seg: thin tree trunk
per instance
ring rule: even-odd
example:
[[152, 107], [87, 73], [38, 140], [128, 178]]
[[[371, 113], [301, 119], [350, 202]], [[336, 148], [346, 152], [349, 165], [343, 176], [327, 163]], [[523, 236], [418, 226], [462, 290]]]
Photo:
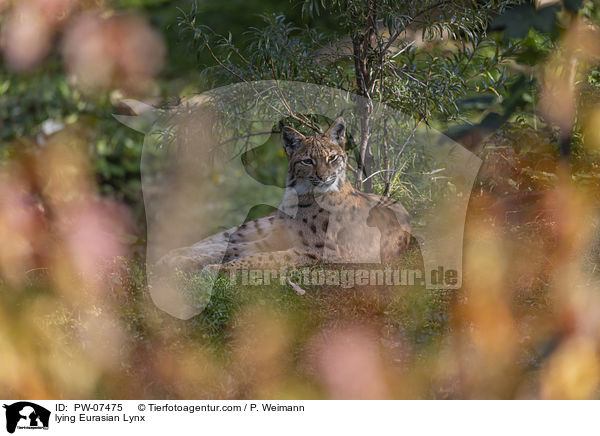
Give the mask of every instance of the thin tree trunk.
[[359, 149], [360, 160], [358, 163], [355, 173], [356, 187], [367, 192], [372, 192], [373, 188], [372, 183], [372, 179], [363, 182], [366, 177], [373, 171], [373, 155], [368, 144], [371, 136], [370, 127], [370, 120], [372, 113], [372, 102], [369, 90], [373, 81], [372, 67], [369, 61], [369, 56], [373, 50], [373, 39], [376, 31], [377, 5], [375, 0], [369, 0], [367, 6], [367, 18], [365, 24], [365, 28], [361, 31], [353, 34], [352, 38], [356, 83], [358, 93], [362, 98], [357, 109], [360, 117], [360, 124], [361, 130], [360, 134]]

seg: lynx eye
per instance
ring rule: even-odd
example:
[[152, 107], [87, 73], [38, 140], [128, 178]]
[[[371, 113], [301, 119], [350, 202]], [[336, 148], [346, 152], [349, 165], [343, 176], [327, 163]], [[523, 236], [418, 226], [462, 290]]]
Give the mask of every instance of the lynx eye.
[[339, 156], [340, 155], [332, 155], [334, 156], [329, 156], [328, 160], [331, 164], [332, 163], [338, 160]]
[[299, 162], [301, 163], [308, 166], [312, 166], [314, 163], [312, 159], [304, 159]]

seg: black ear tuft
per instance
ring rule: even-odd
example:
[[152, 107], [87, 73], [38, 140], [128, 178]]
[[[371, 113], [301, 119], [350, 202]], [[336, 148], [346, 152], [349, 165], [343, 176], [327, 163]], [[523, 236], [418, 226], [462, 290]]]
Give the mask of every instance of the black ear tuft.
[[282, 139], [284, 150], [288, 156], [291, 156], [298, 148], [301, 142], [305, 137], [300, 133], [296, 130], [287, 126], [282, 129]]
[[325, 134], [332, 141], [343, 147], [345, 143], [345, 139], [346, 127], [344, 119], [342, 117], [338, 117], [332, 124], [329, 128]]

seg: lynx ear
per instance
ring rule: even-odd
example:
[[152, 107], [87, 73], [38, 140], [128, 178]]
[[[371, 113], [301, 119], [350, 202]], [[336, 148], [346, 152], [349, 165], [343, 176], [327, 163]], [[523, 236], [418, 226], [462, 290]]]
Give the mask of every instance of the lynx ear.
[[306, 137], [299, 132], [291, 127], [285, 126], [282, 130], [282, 139], [284, 150], [288, 156], [291, 156], [298, 148], [301, 142], [304, 138]]
[[344, 119], [340, 116], [334, 121], [325, 134], [330, 140], [336, 143], [343, 148], [345, 144], [345, 139], [346, 127]]

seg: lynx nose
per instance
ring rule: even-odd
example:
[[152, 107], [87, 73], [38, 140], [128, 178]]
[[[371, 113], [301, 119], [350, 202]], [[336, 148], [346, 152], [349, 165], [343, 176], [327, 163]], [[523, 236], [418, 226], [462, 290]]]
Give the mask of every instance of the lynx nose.
[[335, 175], [329, 175], [331, 176], [323, 177], [319, 177], [314, 181], [313, 182], [314, 185], [329, 185], [333, 183], [335, 181], [336, 177]]

